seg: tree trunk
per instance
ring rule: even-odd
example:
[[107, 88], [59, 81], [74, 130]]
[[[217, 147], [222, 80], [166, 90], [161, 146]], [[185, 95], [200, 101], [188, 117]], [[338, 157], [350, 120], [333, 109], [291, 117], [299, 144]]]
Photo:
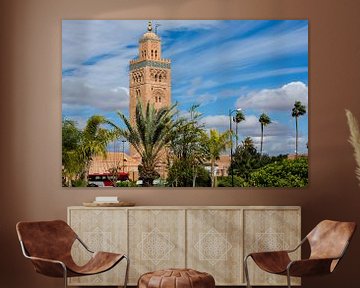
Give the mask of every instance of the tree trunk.
[[239, 139], [238, 134], [238, 122], [236, 122], [235, 126], [236, 125], [235, 129], [236, 131], [235, 130], [236, 138], [236, 144], [235, 151], [237, 149], [238, 145], [238, 137]]
[[193, 180], [192, 187], [196, 187], [196, 182], [197, 174], [197, 170], [193, 165]]
[[89, 172], [91, 164], [91, 160], [87, 161], [84, 167], [83, 173], [82, 174], [80, 178], [82, 180], [86, 182], [86, 184], [88, 184], [88, 180]]
[[297, 158], [298, 154], [298, 117], [295, 117], [296, 121], [296, 141], [295, 154], [295, 158]]
[[263, 127], [264, 127], [262, 123], [261, 125], [261, 142], [260, 153], [262, 156], [263, 146]]
[[214, 170], [215, 162], [213, 159], [211, 162], [211, 172], [210, 170], [211, 176], [211, 187], [215, 187], [215, 181], [214, 177], [215, 178], [214, 174]]

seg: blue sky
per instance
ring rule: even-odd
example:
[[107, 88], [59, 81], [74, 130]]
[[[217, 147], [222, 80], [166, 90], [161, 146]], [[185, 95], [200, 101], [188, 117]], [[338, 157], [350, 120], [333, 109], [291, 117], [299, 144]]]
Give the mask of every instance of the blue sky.
[[[260, 125], [258, 121], [259, 114], [266, 112], [274, 122], [265, 128], [264, 152], [273, 155], [281, 153], [294, 153], [295, 143], [295, 120], [290, 116], [295, 100], [300, 100], [308, 109], [308, 20], [302, 20], [167, 20], [154, 20], [153, 24], [160, 24], [157, 31], [162, 41], [162, 57], [172, 59], [172, 101], [180, 103], [178, 108], [185, 113], [192, 104], [201, 104], [199, 109], [203, 114], [203, 122], [207, 128], [215, 128], [223, 131], [229, 128], [229, 109], [241, 108], [247, 119], [239, 125], [240, 140], [247, 136], [252, 137], [258, 148], [260, 144]], [[148, 20], [62, 20], [62, 112], [64, 118], [76, 120], [82, 128], [88, 118], [95, 114], [103, 115], [120, 124], [115, 111], [120, 111], [128, 115], [129, 97], [129, 60], [138, 57], [138, 39], [146, 32]], [[307, 114], [299, 119], [299, 153], [307, 152], [306, 145], [308, 138], [308, 118]]]

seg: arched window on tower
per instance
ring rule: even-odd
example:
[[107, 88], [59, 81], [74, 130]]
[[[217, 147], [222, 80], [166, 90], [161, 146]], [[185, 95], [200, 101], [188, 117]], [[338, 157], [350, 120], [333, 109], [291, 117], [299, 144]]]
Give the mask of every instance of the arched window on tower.
[[161, 99], [160, 95], [158, 99], [159, 103], [161, 103]]
[[155, 59], [157, 59], [157, 50], [155, 50]]
[[155, 100], [156, 104], [158, 101], [158, 97], [156, 95]]
[[159, 82], [161, 82], [162, 77], [160, 73], [159, 78]]
[[155, 81], [156, 83], [158, 79], [158, 75], [156, 74], [155, 74]]
[[153, 50], [151, 50], [151, 58], [153, 58]]

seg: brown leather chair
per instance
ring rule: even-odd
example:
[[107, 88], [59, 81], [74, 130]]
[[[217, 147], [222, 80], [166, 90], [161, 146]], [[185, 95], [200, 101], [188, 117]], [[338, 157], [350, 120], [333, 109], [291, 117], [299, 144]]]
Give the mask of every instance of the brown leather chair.
[[[247, 287], [251, 287], [249, 280], [247, 261], [250, 256], [258, 266], [263, 270], [270, 273], [282, 275], [286, 275], [287, 279], [288, 287], [291, 288], [290, 276], [299, 277], [321, 275], [328, 274], [334, 271], [335, 268], [343, 256], [348, 246], [356, 227], [356, 223], [352, 222], [341, 222], [328, 220], [324, 220], [317, 225], [301, 242], [297, 247], [291, 250], [281, 251], [275, 251], [251, 253], [244, 258], [244, 269]], [[306, 259], [292, 261], [288, 254], [295, 251], [307, 241], [309, 243], [311, 251], [310, 257]]]
[[[128, 276], [129, 259], [126, 255], [106, 252], [93, 252], [86, 246], [66, 222], [58, 219], [53, 221], [27, 222], [21, 222], [17, 223], [16, 228], [22, 251], [25, 257], [30, 259], [36, 271], [46, 276], [64, 278], [64, 284], [67, 288], [67, 277], [71, 277], [86, 276], [101, 273], [111, 269], [123, 259], [127, 261], [124, 284], [124, 288], [126, 288]], [[91, 258], [84, 266], [78, 266], [74, 261], [71, 255], [71, 249], [73, 244], [77, 239], [84, 247], [88, 251], [92, 254]]]

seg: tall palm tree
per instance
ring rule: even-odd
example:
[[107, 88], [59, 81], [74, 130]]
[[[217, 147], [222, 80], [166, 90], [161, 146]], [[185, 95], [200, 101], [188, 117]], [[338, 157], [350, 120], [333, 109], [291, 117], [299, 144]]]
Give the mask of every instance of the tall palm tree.
[[262, 113], [259, 118], [259, 121], [261, 125], [261, 139], [260, 154], [262, 154], [263, 148], [263, 141], [264, 131], [264, 127], [271, 123], [271, 119], [270, 118], [267, 114], [263, 113]]
[[235, 121], [235, 126], [236, 142], [236, 149], [238, 146], [238, 124], [241, 122], [245, 120], [245, 116], [244, 114], [241, 110], [237, 110], [239, 111], [236, 111], [236, 115], [233, 118], [234, 123]]
[[292, 117], [295, 117], [296, 125], [296, 138], [295, 153], [295, 157], [299, 156], [298, 155], [298, 118], [303, 115], [306, 114], [306, 109], [305, 105], [302, 104], [301, 101], [295, 101], [294, 107], [292, 109]]
[[164, 150], [168, 145], [171, 139], [172, 131], [178, 122], [173, 120], [176, 105], [169, 107], [163, 107], [159, 109], [155, 109], [154, 105], [148, 102], [144, 110], [141, 103], [139, 100], [137, 103], [135, 114], [135, 125], [132, 126], [126, 116], [118, 111], [118, 115], [125, 125], [125, 129], [120, 127], [109, 121], [108, 123], [113, 126], [118, 136], [119, 137], [123, 137], [131, 144], [141, 157], [141, 163], [139, 166], [139, 171], [140, 177], [143, 181], [143, 186], [153, 186], [153, 181], [160, 176], [156, 169], [162, 158]]
[[211, 179], [211, 187], [215, 187], [216, 182], [215, 169], [216, 159], [217, 161], [220, 157], [220, 153], [226, 150], [230, 145], [229, 137], [231, 132], [230, 131], [226, 131], [222, 133], [220, 133], [216, 130], [215, 129], [211, 129], [209, 135], [206, 133], [203, 134], [202, 142], [204, 146], [204, 151], [207, 158], [210, 162], [211, 170], [210, 169]]
[[94, 156], [101, 155], [105, 158], [106, 157], [107, 147], [108, 143], [114, 139], [115, 137], [114, 133], [113, 133], [107, 129], [102, 127], [103, 124], [107, 124], [107, 120], [102, 116], [98, 115], [94, 115], [88, 119], [86, 126], [82, 132], [81, 139], [78, 152], [80, 160], [83, 165], [83, 170], [80, 177], [82, 180], [87, 181], [88, 176], [91, 164]]

